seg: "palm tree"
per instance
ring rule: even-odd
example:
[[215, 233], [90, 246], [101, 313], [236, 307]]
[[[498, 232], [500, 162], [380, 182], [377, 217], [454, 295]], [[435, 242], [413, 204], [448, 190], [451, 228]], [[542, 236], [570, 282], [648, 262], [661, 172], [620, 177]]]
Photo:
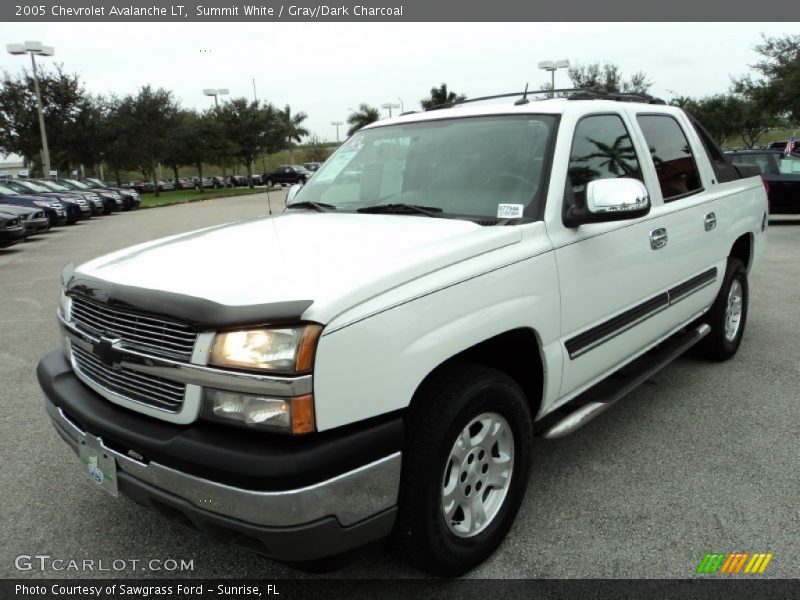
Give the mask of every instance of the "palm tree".
[[448, 90], [446, 83], [442, 83], [440, 87], [435, 87], [430, 90], [430, 97], [421, 100], [420, 102], [423, 109], [427, 110], [437, 106], [452, 104], [457, 101], [461, 101], [466, 99], [465, 95], [456, 94], [456, 93]]
[[294, 164], [294, 142], [300, 143], [303, 137], [309, 136], [309, 131], [301, 125], [307, 118], [307, 114], [302, 111], [292, 115], [290, 106], [287, 104], [284, 109], [280, 114], [285, 124], [287, 135], [287, 145], [290, 151], [291, 163]]
[[347, 119], [347, 123], [351, 126], [348, 130], [348, 137], [363, 127], [378, 120], [379, 118], [379, 110], [364, 103], [359, 105], [358, 110], [351, 113]]

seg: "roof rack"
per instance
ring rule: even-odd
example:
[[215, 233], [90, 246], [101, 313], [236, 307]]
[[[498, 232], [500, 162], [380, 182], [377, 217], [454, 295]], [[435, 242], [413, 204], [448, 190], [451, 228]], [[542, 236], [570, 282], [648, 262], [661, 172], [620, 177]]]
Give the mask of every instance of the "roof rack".
[[529, 95], [538, 95], [545, 94], [549, 96], [556, 94], [565, 94], [566, 100], [609, 100], [623, 102], [637, 102], [663, 105], [667, 103], [663, 100], [647, 94], [637, 93], [609, 92], [600, 88], [563, 88], [559, 89], [544, 89], [532, 91], [527, 90], [519, 92], [506, 93], [466, 99], [437, 105], [424, 109], [428, 111], [450, 108], [464, 104], [495, 99], [518, 97], [525, 98]]
[[566, 88], [562, 89], [557, 89], [527, 90], [518, 92], [499, 94], [454, 101], [433, 106], [424, 110], [427, 111], [451, 108], [458, 105], [495, 99], [517, 97], [524, 97], [527, 95], [533, 95], [562, 93], [591, 92], [592, 90], [584, 88]]
[[667, 103], [664, 100], [647, 94], [630, 92], [629, 93], [617, 92], [610, 92], [600, 89], [586, 89], [574, 93], [567, 97], [568, 100], [609, 100], [623, 102], [638, 102], [650, 104], [658, 104], [663, 105]]

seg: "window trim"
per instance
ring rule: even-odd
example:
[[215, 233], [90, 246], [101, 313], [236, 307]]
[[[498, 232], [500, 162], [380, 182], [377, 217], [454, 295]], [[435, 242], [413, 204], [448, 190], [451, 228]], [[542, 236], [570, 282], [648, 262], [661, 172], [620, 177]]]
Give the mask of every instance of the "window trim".
[[567, 158], [566, 176], [564, 182], [564, 188], [562, 196], [561, 219], [563, 225], [567, 228], [567, 211], [569, 210], [568, 197], [568, 190], [572, 190], [572, 184], [570, 180], [569, 171], [575, 139], [575, 135], [581, 123], [586, 119], [594, 117], [608, 116], [617, 117], [621, 122], [625, 130], [629, 137], [638, 162], [641, 178], [640, 180], [647, 190], [650, 197], [652, 200], [652, 194], [649, 188], [643, 168], [641, 157], [634, 138], [631, 134], [631, 129], [630, 124], [626, 122], [626, 114], [620, 112], [606, 111], [584, 114], [577, 119], [572, 130], [569, 148]]
[[701, 175], [701, 171], [697, 163], [695, 150], [692, 146], [691, 140], [679, 120], [672, 114], [660, 112], [636, 112], [636, 121], [646, 146], [649, 151], [649, 143], [639, 120], [640, 117], [664, 117], [670, 119], [675, 122], [683, 135], [688, 147], [692, 151], [691, 156], [695, 169], [699, 185], [697, 189], [680, 194], [668, 197], [664, 196], [663, 191], [656, 167], [652, 157], [652, 153], [648, 152], [648, 157], [655, 173], [659, 191], [664, 205], [670, 203], [688, 198], [706, 191]]

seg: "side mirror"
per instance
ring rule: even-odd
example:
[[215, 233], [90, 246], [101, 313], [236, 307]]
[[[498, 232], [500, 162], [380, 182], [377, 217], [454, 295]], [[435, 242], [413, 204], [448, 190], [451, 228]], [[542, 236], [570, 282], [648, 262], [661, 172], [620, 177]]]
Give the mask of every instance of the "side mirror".
[[565, 226], [574, 227], [584, 224], [634, 219], [648, 214], [651, 205], [648, 191], [642, 182], [631, 178], [615, 178], [613, 179], [600, 179], [589, 182], [586, 189], [586, 208], [573, 207], [568, 210], [564, 218]]
[[288, 206], [290, 205], [295, 197], [302, 188], [302, 184], [293, 184], [289, 189], [286, 198], [285, 204]]

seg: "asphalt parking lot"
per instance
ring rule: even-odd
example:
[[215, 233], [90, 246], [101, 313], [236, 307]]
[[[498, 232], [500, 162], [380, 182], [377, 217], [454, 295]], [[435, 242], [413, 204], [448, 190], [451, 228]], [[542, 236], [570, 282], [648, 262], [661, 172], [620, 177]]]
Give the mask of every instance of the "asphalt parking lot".
[[[706, 552], [771, 552], [775, 555], [763, 577], [795, 578], [800, 575], [800, 512], [797, 505], [800, 488], [800, 364], [796, 341], [800, 338], [800, 218], [771, 223], [767, 254], [750, 281], [750, 314], [740, 354], [725, 364], [712, 364], [689, 357], [681, 358], [588, 426], [564, 440], [538, 440], [530, 487], [514, 529], [497, 554], [469, 576], [485, 578], [690, 578]], [[0, 396], [3, 409], [0, 415], [0, 486], [4, 514], [0, 522], [0, 577], [289, 577], [306, 576], [285, 566], [218, 543], [166, 521], [125, 498], [114, 499], [90, 487], [75, 456], [53, 430], [44, 412], [34, 370], [40, 356], [60, 344], [55, 318], [61, 267], [71, 259], [78, 263], [125, 246], [187, 230], [267, 213], [265, 193], [108, 216], [57, 230], [0, 253]], [[193, 571], [17, 571], [14, 558], [24, 554], [76, 560], [193, 560]], [[366, 578], [419, 577], [387, 550], [370, 555], [328, 576]], [[271, 194], [273, 208], [283, 206], [282, 193]]]

